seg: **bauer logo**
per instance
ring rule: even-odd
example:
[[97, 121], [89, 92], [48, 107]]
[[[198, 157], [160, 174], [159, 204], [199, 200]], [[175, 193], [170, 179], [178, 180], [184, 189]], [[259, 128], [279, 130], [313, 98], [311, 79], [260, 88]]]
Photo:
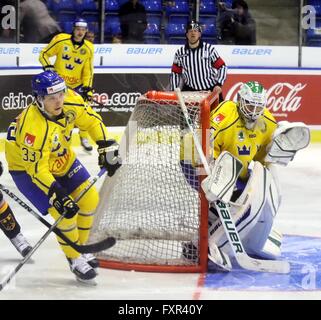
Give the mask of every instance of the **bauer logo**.
[[247, 55], [254, 56], [252, 55], [261, 56], [268, 56], [272, 55], [272, 49], [260, 48], [234, 48], [232, 51], [232, 55]]
[[0, 45], [0, 55], [19, 55], [20, 53], [20, 48], [16, 47], [1, 47]]
[[136, 55], [155, 55], [162, 54], [163, 48], [147, 47], [142, 48], [138, 47], [127, 48], [127, 54]]

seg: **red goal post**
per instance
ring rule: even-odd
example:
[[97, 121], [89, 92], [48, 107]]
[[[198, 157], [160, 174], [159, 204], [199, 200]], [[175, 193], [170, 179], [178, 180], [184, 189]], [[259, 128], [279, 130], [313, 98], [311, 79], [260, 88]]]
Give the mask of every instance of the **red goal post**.
[[[106, 178], [100, 190], [100, 203], [97, 209], [90, 237], [90, 243], [113, 235], [116, 239], [116, 244], [113, 248], [97, 254], [102, 267], [116, 269], [150, 272], [203, 272], [207, 271], [208, 239], [208, 203], [200, 186], [204, 176], [200, 166], [195, 166], [193, 154], [187, 161], [185, 149], [193, 149], [193, 142], [191, 148], [185, 143], [192, 139], [175, 92], [149, 91], [138, 100], [120, 143], [120, 151], [123, 161], [123, 165], [112, 178]], [[210, 111], [218, 105], [218, 94], [213, 92], [181, 92], [194, 126], [198, 133], [205, 156], [209, 154]], [[184, 248], [192, 243], [197, 243], [192, 254], [194, 258], [183, 256]]]

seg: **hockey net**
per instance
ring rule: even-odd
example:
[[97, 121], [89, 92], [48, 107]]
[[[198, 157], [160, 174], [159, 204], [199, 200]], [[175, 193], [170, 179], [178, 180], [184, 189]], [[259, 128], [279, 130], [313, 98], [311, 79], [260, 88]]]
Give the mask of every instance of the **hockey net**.
[[[123, 165], [112, 178], [106, 178], [100, 190], [100, 203], [97, 209], [93, 227], [90, 236], [90, 242], [102, 240], [108, 236], [113, 236], [117, 239], [115, 246], [97, 255], [103, 267], [129, 270], [167, 272], [205, 272], [207, 265], [207, 228], [208, 204], [200, 187], [203, 172], [197, 162], [197, 153], [194, 149], [193, 140], [175, 93], [151, 91], [139, 98], [120, 143], [120, 151], [123, 161]], [[191, 119], [202, 143], [204, 153], [208, 155], [210, 108], [217, 105], [218, 95], [207, 92], [182, 92]]]

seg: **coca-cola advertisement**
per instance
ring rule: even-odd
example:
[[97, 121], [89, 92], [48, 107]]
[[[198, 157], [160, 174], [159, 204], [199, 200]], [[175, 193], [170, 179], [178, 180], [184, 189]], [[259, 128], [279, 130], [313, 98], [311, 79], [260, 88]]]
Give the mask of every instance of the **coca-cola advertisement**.
[[262, 75], [264, 74], [229, 74], [223, 88], [223, 92], [225, 99], [236, 100], [238, 91], [242, 83], [253, 80], [259, 81], [267, 90], [268, 99], [268, 103], [267, 107], [272, 114], [276, 117], [277, 121], [286, 120], [291, 122], [296, 121], [301, 121], [309, 125], [321, 125], [321, 107], [318, 105], [321, 98], [321, 88], [319, 84], [321, 80], [321, 75], [296, 75], [274, 74]]
[[[260, 81], [267, 90], [268, 96], [268, 108], [278, 121], [284, 120], [291, 121], [301, 121], [309, 125], [321, 125], [321, 108], [318, 103], [321, 99], [321, 88], [318, 83], [321, 83], [321, 75], [256, 74], [237, 74], [229, 73], [223, 87], [224, 99], [236, 100], [241, 83], [252, 80]], [[168, 86], [169, 78], [169, 74], [96, 74], [94, 81], [94, 86], [96, 90], [95, 99], [101, 104], [94, 109], [101, 114], [107, 126], [126, 126], [131, 113], [139, 96], [149, 90], [164, 90]], [[0, 132], [6, 131], [9, 124], [28, 104], [32, 102], [31, 87], [31, 75], [8, 75], [6, 76], [0, 76]]]

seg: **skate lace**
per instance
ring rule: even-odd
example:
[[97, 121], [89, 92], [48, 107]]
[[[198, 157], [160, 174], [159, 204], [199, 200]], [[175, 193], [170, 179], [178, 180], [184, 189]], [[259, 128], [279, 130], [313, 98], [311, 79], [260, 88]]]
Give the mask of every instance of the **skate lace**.
[[87, 262], [85, 258], [84, 257], [80, 257], [76, 259], [74, 259], [72, 260], [72, 264], [71, 266], [72, 270], [76, 270], [84, 274], [91, 270], [92, 268]]
[[83, 254], [83, 258], [84, 257], [86, 261], [90, 261], [95, 259], [95, 256], [93, 254], [89, 253], [85, 254]]

